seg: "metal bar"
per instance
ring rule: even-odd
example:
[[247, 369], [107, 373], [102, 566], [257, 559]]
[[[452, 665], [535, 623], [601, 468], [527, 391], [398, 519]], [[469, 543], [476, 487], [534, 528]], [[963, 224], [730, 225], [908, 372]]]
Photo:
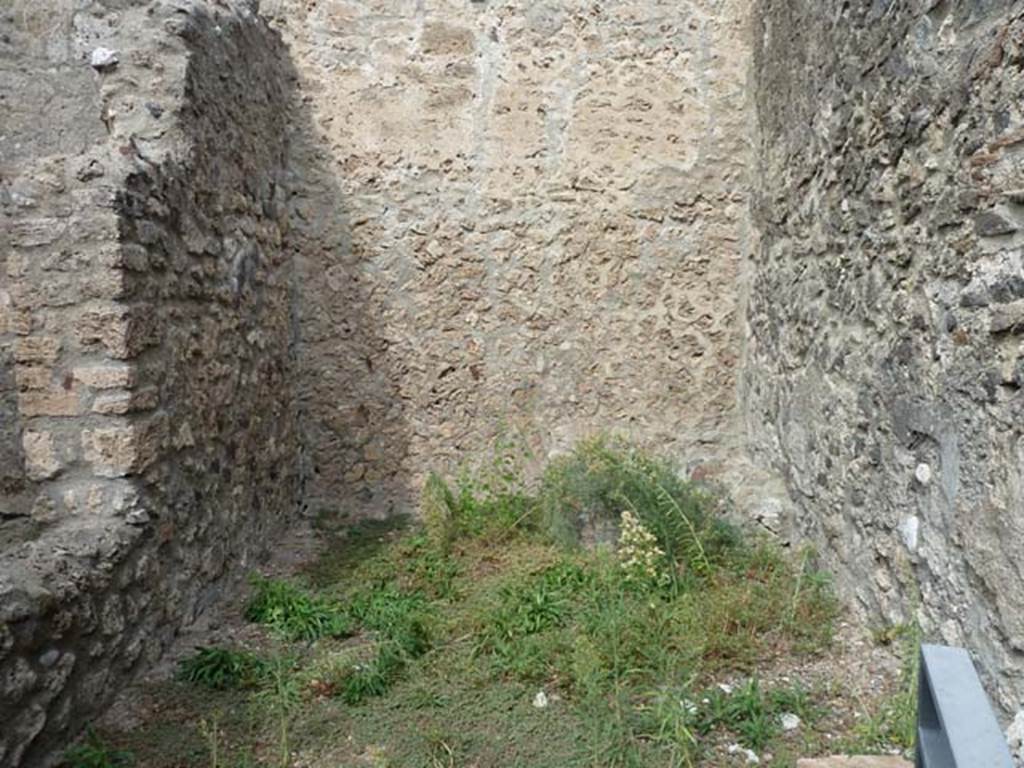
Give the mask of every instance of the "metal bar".
[[965, 649], [923, 644], [921, 654], [918, 702], [916, 768], [1014, 768], [1008, 747], [970, 658]]

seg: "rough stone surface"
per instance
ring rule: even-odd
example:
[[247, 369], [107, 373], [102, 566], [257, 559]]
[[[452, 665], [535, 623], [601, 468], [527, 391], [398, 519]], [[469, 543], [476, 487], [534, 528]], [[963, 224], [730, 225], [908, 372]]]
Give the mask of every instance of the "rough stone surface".
[[743, 0], [647, 0], [609, 3], [434, 0], [419, 2], [265, 0], [262, 4], [289, 43], [310, 109], [311, 135], [295, 146], [292, 248], [296, 263], [299, 363], [296, 382], [303, 420], [306, 474], [305, 503], [313, 510], [386, 512], [407, 501], [428, 468], [443, 469], [487, 448], [502, 425], [522, 435], [540, 460], [591, 432], [609, 428], [709, 465], [735, 451], [740, 433], [736, 399], [741, 323], [739, 276], [748, 240], [748, 171], [752, 167], [746, 82], [749, 60], [748, 3]]
[[1005, 735], [1010, 752], [1016, 766], [1024, 765], [1024, 709], [1016, 713], [1006, 730]]
[[137, 669], [158, 657], [178, 626], [218, 598], [295, 511], [385, 515], [407, 506], [425, 471], [473, 458], [504, 428], [520, 433], [540, 461], [586, 433], [609, 428], [679, 455], [695, 478], [733, 480], [736, 505], [772, 534], [814, 541], [845, 595], [867, 615], [902, 621], [916, 613], [930, 638], [970, 647], [1008, 713], [1024, 696], [1024, 439], [1019, 426], [1024, 375], [1024, 13], [1019, 2], [776, 0], [455, 1], [249, 0], [10, 0], [0, 8], [0, 724], [0, 766], [44, 765]]
[[929, 638], [970, 648], [1007, 713], [1019, 708], [1024, 685], [1024, 445], [1021, 429], [1024, 361], [1019, 303], [1024, 296], [1021, 182], [1024, 169], [1024, 9], [1009, 0], [962, 3], [930, 1], [851, 3], [834, 0], [761, 0], [754, 35], [760, 159], [755, 213], [761, 239], [754, 261], [744, 396], [754, 456], [784, 473], [794, 502], [796, 530], [816, 543], [844, 593], [868, 615], [901, 622], [916, 614]]
[[158, 657], [179, 626], [224, 595], [297, 508], [298, 460], [296, 419], [289, 380], [293, 354], [291, 275], [284, 243], [289, 223], [283, 187], [288, 155], [288, 118], [294, 80], [280, 39], [246, 2], [15, 2], [0, 11], [0, 190], [5, 236], [0, 259], [0, 629], [0, 766], [46, 766], [138, 669]]
[[797, 761], [797, 768], [911, 768], [912, 763], [900, 757], [874, 755], [872, 756], [838, 756], [810, 759], [802, 759]]

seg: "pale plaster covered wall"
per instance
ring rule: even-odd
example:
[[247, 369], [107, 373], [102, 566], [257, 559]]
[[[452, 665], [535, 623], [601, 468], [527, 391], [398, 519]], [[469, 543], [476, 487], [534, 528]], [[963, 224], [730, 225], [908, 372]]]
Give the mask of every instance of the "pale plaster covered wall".
[[296, 142], [295, 168], [318, 170], [297, 174], [291, 242], [296, 265], [299, 366], [297, 383], [306, 445], [306, 502], [312, 509], [381, 515], [403, 506], [428, 468], [444, 469], [484, 449], [503, 423], [522, 433], [540, 458], [597, 429], [622, 431], [712, 467], [737, 446], [736, 377], [740, 354], [738, 280], [748, 238], [747, 205], [749, 146], [747, 5], [743, 0], [560, 2], [361, 0], [269, 0], [262, 5], [290, 45], [317, 140]]

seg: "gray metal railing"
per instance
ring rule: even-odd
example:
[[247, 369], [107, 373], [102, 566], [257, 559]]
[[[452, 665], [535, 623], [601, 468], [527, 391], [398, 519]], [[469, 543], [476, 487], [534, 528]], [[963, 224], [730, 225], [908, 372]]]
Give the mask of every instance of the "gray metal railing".
[[922, 645], [918, 701], [916, 768], [1014, 768], [1008, 747], [970, 658], [964, 649], [933, 645]]

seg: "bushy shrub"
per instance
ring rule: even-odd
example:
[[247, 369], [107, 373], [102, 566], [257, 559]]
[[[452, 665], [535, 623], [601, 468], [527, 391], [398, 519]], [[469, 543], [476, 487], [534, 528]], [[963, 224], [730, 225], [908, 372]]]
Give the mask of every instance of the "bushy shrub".
[[671, 460], [651, 454], [622, 440], [599, 437], [581, 443], [570, 453], [554, 460], [543, 475], [540, 491], [540, 508], [545, 527], [557, 541], [575, 544], [584, 539], [586, 528], [611, 524], [617, 528], [625, 511], [656, 538], [658, 548], [667, 562], [671, 583], [688, 574], [707, 576], [714, 561], [722, 559], [740, 541], [731, 527], [713, 514], [715, 500], [709, 493], [681, 477], [677, 467]]

